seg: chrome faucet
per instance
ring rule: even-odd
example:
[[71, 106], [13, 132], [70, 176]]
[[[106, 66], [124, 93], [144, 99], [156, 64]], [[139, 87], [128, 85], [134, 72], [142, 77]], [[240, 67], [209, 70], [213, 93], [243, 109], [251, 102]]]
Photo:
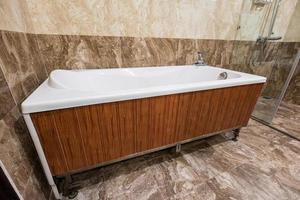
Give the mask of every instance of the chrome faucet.
[[205, 63], [201, 52], [197, 52], [197, 61], [195, 63], [196, 66], [205, 66], [206, 64]]

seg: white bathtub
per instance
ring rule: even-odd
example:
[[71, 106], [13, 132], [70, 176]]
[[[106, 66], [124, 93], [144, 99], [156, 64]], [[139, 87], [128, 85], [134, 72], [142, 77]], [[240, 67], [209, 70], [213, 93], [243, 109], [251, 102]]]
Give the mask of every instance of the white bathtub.
[[[223, 132], [227, 130], [234, 130], [237, 137], [239, 128], [246, 125], [261, 89], [266, 78], [259, 76], [208, 66], [171, 66], [167, 67], [128, 68], [116, 69], [82, 70], [56, 70], [51, 73], [48, 79], [39, 86], [22, 104], [23, 115], [40, 159], [49, 184], [57, 200], [62, 197], [52, 176], [67, 173], [71, 173], [75, 170], [88, 168], [115, 162], [176, 145]], [[117, 104], [124, 113], [114, 112], [99, 121], [98, 114], [94, 115], [90, 112], [82, 113], [78, 108], [62, 110], [57, 109], [67, 108], [142, 98], [197, 91], [236, 86], [245, 85], [248, 86], [232, 88], [223, 93], [210, 91], [210, 96], [217, 99], [208, 103], [198, 100], [207, 97], [207, 92], [197, 92], [193, 97], [199, 101], [181, 99], [179, 104], [168, 106], [164, 105], [168, 112], [153, 111], [138, 109], [141, 104], [132, 104], [128, 107], [122, 101]], [[107, 160], [97, 160], [93, 166], [87, 165], [84, 160], [78, 162], [81, 166], [73, 166], [74, 155], [79, 155], [72, 150], [78, 149], [93, 155], [100, 155], [99, 159], [107, 151], [119, 152], [118, 157], [113, 157], [114, 153], [105, 155]], [[81, 137], [81, 142], [85, 141], [89, 144], [100, 142], [98, 136], [107, 139], [113, 134], [112, 142], [105, 142], [97, 146], [108, 150], [102, 150], [97, 148], [86, 149], [91, 146], [78, 142], [78, 133]], [[56, 162], [60, 164], [67, 162], [66, 155], [69, 155], [68, 160], [71, 164], [67, 170], [51, 173]], [[204, 114], [200, 112], [191, 112], [177, 107], [187, 108], [189, 104], [203, 108], [211, 114]], [[130, 117], [132, 113], [134, 119], [139, 120], [144, 119], [144, 126], [139, 126], [137, 120], [133, 124], [131, 118], [124, 117], [126, 112]], [[125, 126], [120, 130], [117, 124], [116, 129], [109, 129], [116, 123], [130, 124], [133, 126]], [[219, 74], [227, 71], [228, 79], [219, 81]], [[151, 105], [157, 108], [161, 99], [154, 97]], [[134, 151], [121, 154], [122, 149], [130, 149], [125, 146], [135, 147]], [[142, 141], [147, 144], [146, 148], [136, 149]], [[223, 104], [223, 99], [226, 103], [223, 110], [218, 106]], [[165, 103], [174, 101], [166, 96]], [[173, 109], [180, 114], [174, 118]], [[180, 100], [179, 95], [172, 95], [175, 99]], [[82, 129], [80, 124], [90, 124]], [[94, 106], [105, 106], [109, 110], [109, 104]], [[224, 98], [220, 98], [219, 94], [224, 94]], [[151, 123], [156, 119], [160, 123]], [[87, 159], [83, 156], [79, 158], [74, 156], [78, 159]], [[146, 128], [152, 126], [150, 132]], [[198, 130], [192, 132], [194, 126]], [[89, 109], [91, 105], [82, 108]], [[181, 127], [188, 127], [184, 131]], [[158, 147], [154, 140], [159, 142]], [[72, 153], [62, 154], [66, 151]], [[161, 121], [158, 116], [163, 116]], [[98, 113], [102, 116], [106, 113]], [[134, 131], [130, 130], [134, 126]], [[62, 150], [62, 146], [67, 147]], [[166, 132], [169, 136], [165, 137]], [[42, 111], [51, 111], [46, 113]]]
[[[22, 104], [22, 110], [23, 114], [67, 108], [95, 104], [111, 102], [141, 98], [187, 92], [204, 90], [250, 84], [266, 82], [266, 78], [260, 76], [243, 73], [216, 67], [187, 65], [188, 66], [145, 67], [147, 68], [123, 68], [103, 69], [81, 70], [56, 70], [52, 71], [48, 79], [39, 86]], [[227, 80], [219, 80], [219, 74], [223, 72], [227, 72], [228, 76]]]

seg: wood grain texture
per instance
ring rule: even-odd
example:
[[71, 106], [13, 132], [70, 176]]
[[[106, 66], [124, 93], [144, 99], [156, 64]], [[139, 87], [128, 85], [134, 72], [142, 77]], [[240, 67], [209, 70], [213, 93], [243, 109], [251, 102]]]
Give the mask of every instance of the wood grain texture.
[[132, 154], [178, 142], [214, 132], [236, 127], [247, 125], [249, 119], [262, 88], [263, 84], [254, 84], [250, 85], [186, 93], [117, 102], [86, 106], [31, 114], [32, 120], [35, 126], [48, 162], [53, 175], [62, 175], [70, 171], [86, 168], [97, 164], [126, 156]]

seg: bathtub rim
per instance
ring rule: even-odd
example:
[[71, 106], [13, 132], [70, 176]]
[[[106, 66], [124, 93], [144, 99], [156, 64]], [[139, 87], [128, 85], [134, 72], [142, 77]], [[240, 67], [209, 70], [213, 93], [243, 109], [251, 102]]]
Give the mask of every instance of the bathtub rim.
[[[242, 76], [239, 78], [222, 80], [218, 80], [195, 83], [177, 84], [172, 85], [138, 89], [134, 90], [122, 90], [120, 93], [102, 94], [96, 91], [82, 91], [66, 89], [59, 89], [48, 87], [48, 81], [49, 77], [21, 103], [21, 109], [23, 114], [27, 114], [41, 112], [64, 109], [84, 106], [107, 103], [130, 100], [153, 97], [160, 96], [164, 96], [182, 93], [194, 92], [208, 90], [233, 87], [238, 86], [256, 84], [262, 84], [266, 82], [266, 78], [261, 76], [250, 74], [222, 68], [211, 66], [206, 67], [218, 68], [221, 71], [233, 72]], [[162, 66], [165, 67], [182, 67], [186, 66], [195, 67], [194, 65], [180, 65], [178, 66]], [[71, 96], [69, 97], [64, 96], [64, 97], [60, 99], [58, 98], [66, 94], [62, 93], [63, 90]], [[148, 69], [152, 67], [135, 67], [140, 68]], [[111, 69], [102, 69], [105, 70], [118, 70], [113, 68]], [[47, 99], [44, 95], [49, 96], [51, 100]], [[90, 69], [93, 70], [103, 70], [101, 69]], [[56, 99], [52, 96], [58, 97]], [[156, 66], [155, 68], [160, 68]]]

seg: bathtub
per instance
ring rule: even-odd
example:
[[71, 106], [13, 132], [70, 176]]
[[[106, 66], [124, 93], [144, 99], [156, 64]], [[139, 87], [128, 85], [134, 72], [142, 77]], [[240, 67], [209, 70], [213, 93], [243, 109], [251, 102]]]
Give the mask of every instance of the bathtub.
[[23, 114], [48, 180], [57, 198], [61, 197], [60, 191], [58, 191], [54, 179], [74, 173], [126, 159], [165, 148], [176, 146], [180, 151], [180, 144], [233, 129], [237, 136], [239, 128], [246, 126], [266, 78], [258, 76], [210, 66], [191, 66], [178, 66], [134, 68], [79, 70], [53, 70], [50, 75], [21, 105]]
[[[56, 70], [52, 71], [48, 79], [29, 96], [22, 104], [22, 110], [24, 114], [80, 106], [103, 103], [165, 95], [221, 88], [265, 82], [267, 78], [259, 76], [238, 72], [221, 68], [206, 66], [191, 66], [179, 66], [161, 67], [105, 69], [77, 70]], [[229, 77], [225, 80], [218, 80], [218, 75], [223, 72], [227, 72]]]

